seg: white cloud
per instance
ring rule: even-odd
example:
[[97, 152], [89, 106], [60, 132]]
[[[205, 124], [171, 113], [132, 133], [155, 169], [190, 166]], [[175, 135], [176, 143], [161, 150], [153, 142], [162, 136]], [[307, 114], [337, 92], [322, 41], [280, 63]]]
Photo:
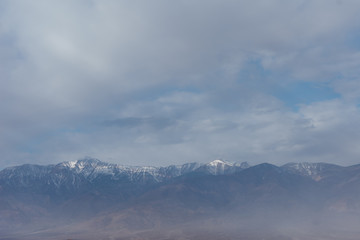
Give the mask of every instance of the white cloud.
[[[334, 161], [343, 154], [352, 163], [358, 151], [347, 149], [358, 141], [357, 135], [348, 130], [357, 126], [358, 111], [356, 107], [358, 96], [356, 77], [359, 72], [359, 54], [356, 46], [348, 40], [355, 37], [359, 26], [359, 3], [355, 1], [231, 1], [151, 1], [130, 2], [110, 1], [2, 1], [0, 16], [0, 73], [2, 77], [0, 92], [0, 150], [4, 155], [0, 166], [29, 161], [51, 162], [76, 158], [87, 155], [119, 162], [166, 164], [170, 162], [199, 160], [204, 161], [219, 157], [245, 160], [283, 162], [296, 158], [313, 161], [322, 160]], [[270, 89], [289, 81], [321, 81], [331, 84], [343, 98], [301, 106], [298, 113], [290, 111], [283, 102], [270, 95]], [[147, 119], [147, 123], [134, 128], [106, 127], [100, 122], [120, 120], [124, 118]], [[339, 135], [343, 137], [342, 142], [329, 141]], [[156, 124], [166, 124], [165, 128], [155, 128]], [[347, 128], [348, 140], [342, 130]]]

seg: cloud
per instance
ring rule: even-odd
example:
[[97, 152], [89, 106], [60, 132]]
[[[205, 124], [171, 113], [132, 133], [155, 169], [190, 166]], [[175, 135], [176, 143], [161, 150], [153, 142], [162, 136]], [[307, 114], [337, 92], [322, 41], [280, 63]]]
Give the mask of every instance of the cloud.
[[129, 117], [125, 118], [122, 118], [108, 121], [104, 122], [104, 125], [109, 126], [113, 126], [121, 128], [127, 128], [146, 127], [150, 127], [156, 129], [163, 129], [167, 127], [172, 125], [173, 123], [172, 124], [173, 119], [159, 118], [150, 118]]
[[[148, 1], [132, 2], [111, 1], [38, 1], [30, 4], [22, 1], [2, 1], [0, 16], [0, 72], [1, 76], [0, 101], [0, 150], [3, 154], [0, 167], [27, 162], [47, 163], [74, 159], [89, 155], [113, 162], [160, 165], [198, 160], [206, 161], [219, 157], [234, 160], [284, 162], [292, 160], [325, 161], [351, 163], [357, 160], [357, 151], [349, 147], [358, 142], [358, 135], [350, 130], [357, 127], [358, 109], [357, 77], [359, 73], [359, 48], [358, 43], [359, 18], [357, 1], [286, 1], [280, 0], [255, 2], [247, 1]], [[333, 90], [341, 95], [327, 94], [332, 91], [315, 91], [309, 99], [279, 96], [279, 90], [303, 97], [315, 86]], [[342, 142], [333, 140], [338, 136], [342, 136]]]

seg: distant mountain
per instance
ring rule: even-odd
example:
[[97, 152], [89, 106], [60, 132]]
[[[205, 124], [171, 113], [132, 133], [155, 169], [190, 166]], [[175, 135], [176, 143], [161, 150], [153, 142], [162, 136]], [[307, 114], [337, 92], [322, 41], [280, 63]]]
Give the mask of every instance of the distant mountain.
[[26, 164], [26, 165], [11, 167], [0, 171], [0, 185], [7, 189], [21, 188], [28, 189], [37, 189], [41, 190], [48, 189], [59, 189], [76, 190], [84, 186], [103, 182], [134, 183], [140, 184], [159, 183], [193, 172], [200, 172], [212, 175], [218, 175], [231, 174], [249, 167], [248, 163], [237, 163], [233, 164], [225, 162], [221, 160], [216, 160], [207, 164], [193, 163], [189, 163], [181, 165], [173, 165], [166, 167], [146, 167], [128, 166], [106, 163], [96, 159], [90, 158], [86, 158], [76, 161], [65, 162], [54, 165], [43, 166]]
[[281, 167], [287, 171], [310, 177], [317, 181], [321, 180], [332, 172], [336, 172], [344, 168], [342, 167], [337, 165], [325, 163], [313, 163], [304, 162], [300, 163], [287, 163]]
[[211, 162], [203, 165], [201, 165], [196, 169], [194, 170], [197, 172], [201, 172], [206, 174], [217, 175], [227, 175], [235, 173], [250, 167], [248, 163], [247, 162], [237, 163], [229, 163], [222, 160], [215, 160]]
[[64, 218], [85, 218], [114, 207], [126, 207], [147, 191], [166, 183], [174, 179], [191, 173], [205, 175], [229, 174], [248, 167], [247, 163], [239, 164], [226, 163], [222, 168], [219, 159], [208, 164], [192, 163], [162, 167], [152, 167], [126, 166], [107, 163], [91, 158], [87, 158], [76, 161], [64, 162], [54, 165], [42, 166], [29, 164], [7, 168], [0, 172], [0, 203], [3, 202], [3, 213], [0, 206], [0, 219], [4, 216], [11, 214], [7, 221], [19, 222], [34, 217], [41, 218], [41, 214], [34, 213], [33, 209], [37, 209], [39, 213], [43, 212], [47, 214], [60, 216]]
[[[177, 228], [191, 225], [212, 226], [220, 223], [237, 228], [238, 224], [246, 225], [260, 222], [267, 226], [295, 223], [301, 226], [319, 224], [337, 219], [360, 218], [360, 165], [345, 167], [324, 163], [289, 163], [279, 167], [266, 163], [250, 166], [246, 163], [231, 163], [221, 160], [215, 160], [207, 164], [193, 163], [163, 167], [144, 167], [128, 166], [106, 163], [96, 159], [86, 158], [81, 160], [45, 166], [35, 165], [25, 165], [7, 168], [0, 172], [0, 239], [16, 239], [12, 236], [23, 236], [17, 239], [49, 239], [41, 234], [65, 231], [72, 233], [68, 238], [91, 239], [74, 233], [80, 229], [109, 236], [114, 233], [121, 234], [153, 228]], [[1, 238], [5, 233], [11, 237]]]

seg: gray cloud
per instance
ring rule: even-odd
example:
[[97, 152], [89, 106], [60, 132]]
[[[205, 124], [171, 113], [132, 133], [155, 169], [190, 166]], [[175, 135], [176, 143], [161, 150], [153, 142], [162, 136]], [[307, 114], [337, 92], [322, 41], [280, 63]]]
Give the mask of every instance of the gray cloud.
[[131, 128], [144, 127], [149, 127], [153, 128], [157, 130], [160, 130], [170, 126], [174, 124], [174, 120], [172, 119], [161, 118], [143, 117], [144, 118], [136, 117], [128, 117], [126, 118], [121, 118], [104, 122], [103, 124], [106, 126], [113, 126], [123, 128]]
[[[258, 2], [246, 1], [201, 1], [196, 2], [180, 1], [131, 2], [117, 1], [38, 1], [30, 3], [22, 1], [2, 1], [0, 15], [0, 72], [1, 76], [0, 101], [0, 149], [2, 156], [0, 167], [27, 162], [45, 163], [76, 159], [87, 155], [114, 162], [130, 164], [151, 164], [160, 165], [198, 160], [206, 161], [219, 157], [235, 160], [283, 162], [297, 160], [352, 163], [357, 161], [358, 152], [352, 147], [360, 141], [356, 132], [350, 130], [358, 127], [358, 102], [357, 77], [359, 73], [359, 55], [358, 34], [360, 18], [358, 11], [360, 4], [356, 1], [285, 1], [279, 0]], [[289, 109], [286, 99], [278, 99], [274, 93], [279, 86], [284, 89], [290, 82], [322, 82], [342, 95], [336, 99], [322, 99], [317, 102], [306, 103], [298, 102], [298, 110]]]

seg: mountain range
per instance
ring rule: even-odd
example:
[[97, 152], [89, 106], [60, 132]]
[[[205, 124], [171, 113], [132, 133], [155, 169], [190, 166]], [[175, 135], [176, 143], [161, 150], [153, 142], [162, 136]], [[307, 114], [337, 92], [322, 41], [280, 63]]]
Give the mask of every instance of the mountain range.
[[136, 167], [106, 163], [91, 157], [79, 160], [44, 166], [29, 164], [7, 168], [0, 171], [0, 239], [198, 239], [243, 239], [335, 239], [340, 236], [344, 239], [358, 239], [357, 227], [360, 222], [360, 164], [346, 167], [325, 163], [290, 163], [280, 166], [265, 163], [251, 166], [247, 163], [230, 163], [219, 159], [206, 164], [192, 163], [162, 167]]

